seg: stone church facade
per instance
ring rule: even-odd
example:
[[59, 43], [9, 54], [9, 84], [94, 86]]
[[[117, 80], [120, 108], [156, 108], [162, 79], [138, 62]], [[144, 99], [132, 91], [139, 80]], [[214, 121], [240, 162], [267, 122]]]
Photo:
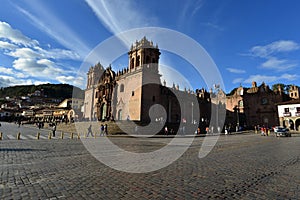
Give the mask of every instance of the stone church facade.
[[[143, 37], [140, 41], [136, 41], [131, 47], [128, 53], [128, 67], [116, 72], [112, 70], [111, 66], [105, 68], [99, 63], [89, 69], [87, 76], [87, 86], [85, 91], [84, 110], [84, 118], [87, 120], [129, 120], [146, 122], [150, 120], [149, 111], [156, 120], [162, 120], [169, 123], [177, 123], [183, 120], [190, 122], [199, 121], [200, 118], [206, 120], [210, 118], [210, 107], [211, 103], [209, 93], [204, 89], [200, 89], [195, 92], [191, 91], [180, 91], [179, 86], [167, 87], [165, 82], [161, 83], [159, 71], [158, 67], [159, 63], [160, 52], [157, 45]], [[198, 104], [201, 111], [201, 117], [198, 112], [193, 112]], [[162, 117], [162, 106], [166, 113], [166, 117]], [[153, 106], [154, 105], [160, 105], [161, 107]]]
[[258, 86], [256, 82], [253, 82], [251, 88], [245, 88], [241, 86], [235, 89], [232, 95], [227, 95], [226, 100], [226, 104], [227, 114], [226, 118], [227, 124], [231, 124], [234, 126], [242, 126], [253, 127], [258, 125], [261, 126], [265, 126], [269, 127], [279, 125], [280, 120], [278, 114], [277, 109], [277, 105], [283, 102], [289, 101], [291, 99], [299, 99], [299, 89], [295, 86], [291, 86], [287, 94], [282, 90], [284, 89], [279, 87], [275, 90], [272, 90], [269, 86], [264, 83]]

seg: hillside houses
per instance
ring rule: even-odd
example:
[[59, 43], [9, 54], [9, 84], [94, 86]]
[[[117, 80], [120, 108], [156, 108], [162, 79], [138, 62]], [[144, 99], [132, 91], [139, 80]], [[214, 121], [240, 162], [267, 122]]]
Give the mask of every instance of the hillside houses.
[[81, 107], [83, 104], [83, 99], [75, 99], [69, 98], [59, 102], [59, 99], [51, 99], [44, 96], [40, 93], [35, 91], [34, 94], [26, 97], [20, 97], [8, 98], [2, 99], [2, 102], [0, 110], [0, 121], [23, 121], [27, 123], [33, 123], [38, 121], [49, 122], [57, 121], [64, 122], [69, 122], [77, 120], [82, 117], [81, 111]]

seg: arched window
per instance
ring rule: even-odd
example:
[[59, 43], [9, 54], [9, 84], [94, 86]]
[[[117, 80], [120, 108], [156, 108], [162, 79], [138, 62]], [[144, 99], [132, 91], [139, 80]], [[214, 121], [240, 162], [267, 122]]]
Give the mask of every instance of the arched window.
[[130, 64], [130, 68], [133, 69], [134, 67], [134, 58], [132, 58]]
[[150, 62], [150, 56], [146, 56], [146, 62], [144, 63], [149, 64]]
[[240, 100], [238, 103], [239, 107], [243, 107], [244, 105], [243, 104], [243, 100]]
[[121, 84], [120, 87], [120, 92], [124, 92], [124, 84]]

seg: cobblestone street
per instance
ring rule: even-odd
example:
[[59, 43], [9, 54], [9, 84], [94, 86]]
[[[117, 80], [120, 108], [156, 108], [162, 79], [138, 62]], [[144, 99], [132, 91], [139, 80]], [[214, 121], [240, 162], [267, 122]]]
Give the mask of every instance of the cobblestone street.
[[[0, 140], [0, 154], [1, 160], [0, 171], [1, 175], [0, 186], [0, 199], [207, 199], [211, 198], [218, 199], [300, 199], [300, 137], [296, 136], [289, 138], [264, 137], [253, 134], [245, 135], [237, 135], [221, 136], [210, 154], [202, 159], [198, 158], [199, 150], [204, 138], [195, 138], [194, 142], [182, 157], [167, 167], [150, 173], [136, 174], [117, 171], [108, 167], [97, 160], [87, 151], [81, 141], [77, 139], [51, 140]], [[110, 139], [116, 144], [129, 151], [151, 151], [167, 144], [171, 138], [136, 138], [114, 137]], [[182, 138], [183, 144], [186, 138]]]

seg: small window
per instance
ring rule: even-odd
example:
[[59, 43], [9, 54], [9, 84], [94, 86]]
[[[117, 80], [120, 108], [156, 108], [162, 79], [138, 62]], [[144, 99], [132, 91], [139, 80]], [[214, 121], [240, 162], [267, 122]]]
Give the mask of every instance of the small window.
[[124, 84], [121, 84], [120, 87], [120, 92], [124, 92]]
[[284, 108], [285, 113], [288, 113], [289, 112], [289, 108]]
[[239, 106], [239, 107], [243, 107], [243, 100], [241, 100], [238, 102]]
[[300, 112], [300, 107], [298, 107], [296, 108], [297, 112]]
[[132, 91], [132, 96], [134, 96], [134, 91]]
[[269, 104], [268, 103], [268, 99], [266, 98], [262, 98], [261, 103], [263, 105]]

